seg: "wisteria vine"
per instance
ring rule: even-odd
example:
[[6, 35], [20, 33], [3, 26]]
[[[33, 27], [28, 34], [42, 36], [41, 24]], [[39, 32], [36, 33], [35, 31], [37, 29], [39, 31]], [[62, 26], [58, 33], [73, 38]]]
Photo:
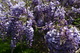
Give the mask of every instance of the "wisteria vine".
[[[11, 46], [12, 50], [11, 53], [13, 53], [14, 49], [16, 46], [18, 42], [22, 43], [22, 41], [26, 41], [26, 44], [30, 46], [28, 47], [32, 47], [33, 46], [32, 42], [33, 43], [35, 37], [33, 36], [35, 36], [34, 31], [37, 29], [35, 28], [40, 28], [40, 30], [38, 30], [44, 32], [44, 38], [45, 44], [46, 44], [48, 48], [46, 49], [49, 49], [49, 53], [76, 53], [74, 52], [80, 48], [80, 32], [78, 28], [76, 26], [72, 25], [72, 23], [75, 19], [73, 18], [77, 18], [77, 15], [75, 14], [80, 14], [80, 1], [78, 0], [32, 0], [28, 1], [28, 0], [27, 1], [19, 0], [2, 0], [0, 3], [0, 39], [1, 37], [3, 41], [4, 40], [8, 37], [10, 37], [11, 41]], [[27, 2], [32, 2], [29, 4], [25, 3]], [[25, 19], [25, 21], [24, 21], [21, 19]]]

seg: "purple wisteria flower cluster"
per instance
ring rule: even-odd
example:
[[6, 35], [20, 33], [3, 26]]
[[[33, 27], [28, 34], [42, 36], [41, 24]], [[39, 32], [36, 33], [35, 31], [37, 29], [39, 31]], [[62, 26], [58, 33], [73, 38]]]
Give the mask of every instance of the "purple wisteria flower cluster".
[[[13, 53], [13, 51], [16, 46], [18, 42], [21, 43], [25, 41], [28, 46], [29, 44], [29, 47], [31, 47], [34, 45], [32, 44], [35, 38], [35, 33], [34, 33], [36, 29], [36, 28], [40, 28], [41, 29], [37, 31], [41, 32], [40, 31], [44, 32], [44, 38], [45, 44], [49, 47], [46, 49], [49, 49], [49, 53], [76, 53], [74, 52], [80, 48], [80, 32], [78, 28], [72, 25], [72, 22], [75, 20], [73, 19], [78, 17], [77, 16], [76, 14], [80, 14], [80, 1], [78, 0], [32, 0], [28, 1], [24, 2], [23, 0], [2, 0], [0, 4], [0, 39], [1, 37], [3, 41], [4, 40], [7, 38], [10, 38], [11, 42], [11, 46], [12, 50], [11, 52]], [[27, 21], [25, 21], [21, 19], [25, 19]], [[28, 4], [30, 2], [32, 3]], [[30, 5], [28, 6], [25, 5]], [[27, 3], [25, 2], [29, 2]]]

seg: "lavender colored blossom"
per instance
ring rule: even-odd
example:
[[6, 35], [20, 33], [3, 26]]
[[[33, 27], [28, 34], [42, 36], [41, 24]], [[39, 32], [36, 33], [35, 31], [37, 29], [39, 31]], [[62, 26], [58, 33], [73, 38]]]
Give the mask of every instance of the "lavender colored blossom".
[[14, 8], [13, 10], [12, 8], [12, 15], [18, 17], [23, 13], [23, 10], [18, 8]]
[[42, 0], [32, 0], [32, 4], [35, 6], [42, 3]]
[[32, 20], [28, 20], [30, 21], [27, 21], [27, 24], [25, 32], [26, 32], [26, 37], [27, 45], [28, 43], [31, 47], [32, 45], [34, 33], [34, 30], [32, 26]]
[[65, 13], [66, 13], [64, 9], [64, 7], [59, 6], [55, 12], [54, 17], [59, 17], [61, 19], [65, 18]]
[[[74, 33], [73, 30], [64, 27], [63, 29], [61, 29], [62, 31], [59, 32], [56, 29], [53, 29], [47, 32], [47, 33], [45, 37], [46, 37], [46, 41], [48, 45], [48, 47], [50, 49], [50, 53], [52, 53], [53, 52], [54, 53], [54, 52], [57, 52], [57, 53], [59, 52], [59, 53], [65, 52], [65, 51], [68, 52], [68, 53], [73, 52], [74, 53], [74, 50], [77, 50], [79, 46], [78, 46], [79, 40], [78, 37], [80, 37], [78, 36], [78, 33], [76, 34], [77, 35], [77, 37], [74, 37], [75, 34]], [[70, 30], [70, 31], [68, 31], [69, 33], [68, 34], [65, 34], [65, 32], [67, 33], [67, 31], [64, 31], [65, 28], [66, 30]], [[63, 50], [61, 52], [59, 50]], [[53, 49], [56, 51], [53, 51]], [[72, 40], [73, 38], [74, 40]], [[73, 44], [75, 44], [74, 46]], [[64, 48], [66, 48], [65, 50]], [[70, 31], [72, 31], [70, 32]], [[72, 43], [74, 43], [72, 44]], [[63, 41], [64, 40], [64, 41]]]

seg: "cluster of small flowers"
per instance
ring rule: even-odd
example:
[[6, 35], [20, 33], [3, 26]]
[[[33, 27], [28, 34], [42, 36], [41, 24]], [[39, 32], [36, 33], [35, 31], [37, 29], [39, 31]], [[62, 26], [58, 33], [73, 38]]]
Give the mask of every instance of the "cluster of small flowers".
[[[80, 31], [78, 31], [76, 27], [72, 26], [70, 27], [68, 26], [60, 27], [58, 30], [56, 26], [54, 27], [53, 25], [54, 28], [52, 30], [48, 31], [45, 37], [46, 41], [47, 45], [48, 43], [48, 48], [50, 49], [50, 53], [72, 53], [70, 52], [74, 53], [79, 47], [80, 41], [80, 37], [79, 34], [80, 36]], [[58, 27], [59, 27], [59, 26], [58, 25]]]
[[[33, 36], [34, 36], [34, 30], [32, 26], [32, 21], [31, 22], [32, 18], [29, 19], [29, 21], [26, 21], [26, 23], [27, 25], [23, 25], [23, 22], [18, 19], [21, 17], [22, 14], [26, 14], [27, 13], [29, 17], [30, 16], [31, 18], [30, 11], [28, 10], [29, 12], [28, 13], [26, 12], [26, 8], [24, 7], [25, 6], [25, 2], [23, 1], [22, 2], [20, 1], [18, 2], [19, 3], [14, 5], [12, 3], [11, 1], [7, 0], [2, 1], [2, 3], [5, 3], [8, 4], [9, 9], [8, 9], [8, 13], [6, 14], [6, 16], [4, 16], [5, 14], [4, 13], [6, 13], [5, 11], [2, 11], [3, 8], [1, 3], [1, 9], [0, 10], [1, 10], [1, 14], [0, 14], [1, 16], [0, 16], [0, 20], [1, 22], [0, 22], [0, 28], [1, 29], [0, 32], [2, 34], [0, 37], [4, 38], [6, 35], [7, 37], [11, 37], [11, 46], [12, 48], [16, 47], [17, 42], [19, 42], [21, 39], [25, 39], [23, 37], [24, 34], [26, 36], [27, 41], [29, 41], [30, 42], [30, 46], [32, 46]], [[3, 12], [5, 12], [3, 13]], [[1, 17], [1, 16], [3, 16]], [[17, 1], [16, 2], [17, 2]], [[5, 8], [4, 8], [5, 9]], [[7, 17], [8, 16], [8, 17]], [[4, 37], [3, 36], [4, 36]], [[28, 42], [27, 43], [28, 43]]]
[[80, 15], [80, 8], [77, 9], [77, 8], [72, 7], [72, 11], [76, 13], [79, 13]]

